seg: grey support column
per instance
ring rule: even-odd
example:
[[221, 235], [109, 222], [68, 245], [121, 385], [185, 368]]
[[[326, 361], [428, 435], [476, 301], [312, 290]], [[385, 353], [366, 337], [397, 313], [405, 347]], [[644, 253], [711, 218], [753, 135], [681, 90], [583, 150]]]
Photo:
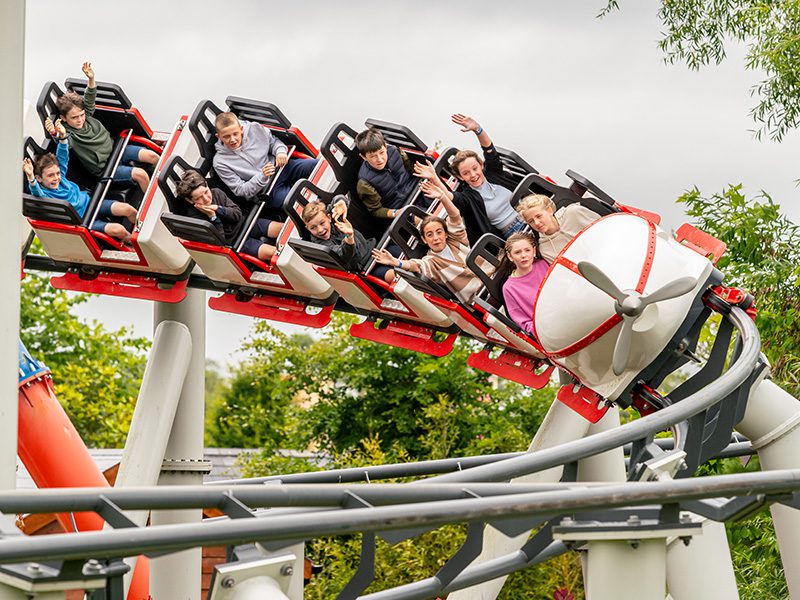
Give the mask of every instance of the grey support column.
[[[738, 431], [746, 436], [751, 440], [753, 448], [757, 450], [763, 470], [774, 470], [800, 467], [800, 402], [771, 381], [764, 380], [753, 388], [743, 420], [737, 427]], [[791, 600], [800, 600], [800, 570], [796, 569], [800, 561], [800, 511], [777, 503], [770, 505]]]
[[[202, 484], [202, 475], [211, 467], [203, 460], [204, 440], [205, 313], [205, 291], [189, 289], [186, 297], [182, 302], [174, 304], [158, 303], [155, 307], [154, 319], [156, 326], [163, 322], [176, 322], [187, 328], [191, 335], [191, 354], [185, 358], [190, 362], [167, 444], [159, 485], [191, 485]], [[172, 598], [184, 600], [200, 600], [201, 590], [201, 547], [150, 560], [150, 588], [153, 599]], [[198, 509], [176, 511], [154, 511], [151, 516], [151, 524], [156, 525], [188, 523], [199, 523], [202, 519], [202, 512]]]
[[2, 318], [0, 322], [0, 430], [0, 490], [14, 489], [16, 480], [19, 360], [18, 353], [20, 298], [19, 283], [20, 277], [21, 163], [21, 145], [23, 129], [23, 101], [25, 0], [4, 0], [0, 5], [0, 113], [3, 119], [3, 134], [0, 138], [0, 197], [3, 203], [2, 234], [0, 238], [0, 269]]

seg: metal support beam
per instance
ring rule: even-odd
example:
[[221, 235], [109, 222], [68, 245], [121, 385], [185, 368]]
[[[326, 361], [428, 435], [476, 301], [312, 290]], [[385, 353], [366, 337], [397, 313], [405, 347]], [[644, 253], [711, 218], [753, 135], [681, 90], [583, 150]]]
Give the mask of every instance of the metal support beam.
[[0, 281], [2, 292], [2, 318], [0, 322], [0, 428], [0, 490], [15, 488], [16, 475], [19, 359], [18, 352], [20, 301], [19, 281], [20, 275], [21, 198], [20, 193], [20, 146], [23, 130], [23, 83], [25, 28], [25, 0], [4, 0], [0, 5], [0, 113], [3, 117], [3, 135], [0, 139], [0, 197], [3, 201], [2, 231], [0, 235]]
[[[187, 290], [187, 298], [176, 304], [157, 303], [154, 308], [154, 325], [156, 329], [166, 323], [180, 323], [189, 332], [191, 339], [191, 350], [183, 357], [188, 360], [188, 370], [186, 374], [163, 458], [169, 459], [163, 464], [158, 486], [191, 485], [201, 484], [206, 465], [203, 460], [204, 438], [205, 316], [205, 292], [198, 290]], [[153, 598], [179, 598], [187, 600], [200, 600], [201, 590], [202, 548], [198, 547], [186, 551], [150, 560], [150, 591]], [[197, 509], [174, 511], [152, 511], [151, 525], [187, 524], [198, 523], [202, 520], [202, 511]]]

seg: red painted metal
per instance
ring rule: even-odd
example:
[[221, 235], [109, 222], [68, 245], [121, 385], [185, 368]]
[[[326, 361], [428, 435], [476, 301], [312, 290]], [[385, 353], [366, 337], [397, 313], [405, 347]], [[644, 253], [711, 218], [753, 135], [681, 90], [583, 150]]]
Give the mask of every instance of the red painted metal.
[[131, 144], [132, 143], [143, 146], [155, 152], [160, 155], [163, 152], [164, 148], [151, 140], [147, 138], [141, 136], [135, 135], [131, 135], [129, 140]]
[[151, 300], [172, 303], [178, 302], [185, 298], [188, 279], [181, 280], [170, 284], [169, 288], [163, 290], [164, 283], [155, 278], [150, 276], [119, 273], [101, 272], [94, 278], [85, 278], [78, 274], [72, 273], [52, 277], [50, 281], [52, 286], [58, 289], [100, 294], [137, 299]]
[[679, 227], [676, 233], [676, 237], [677, 241], [702, 255], [710, 260], [713, 264], [717, 263], [724, 253], [727, 247], [725, 243], [711, 235], [687, 223]]
[[[47, 375], [20, 382], [19, 391], [18, 440], [18, 454], [38, 488], [89, 487], [109, 487], [108, 483], [89, 453], [80, 436], [56, 398], [51, 377]], [[105, 521], [95, 512], [73, 513], [78, 531], [101, 530]], [[56, 518], [67, 533], [74, 530], [69, 514], [57, 514]]]
[[268, 295], [252, 295], [224, 293], [219, 296], [210, 298], [208, 303], [209, 307], [215, 310], [304, 326], [318, 328], [326, 326], [330, 321], [334, 305], [322, 306], [320, 312], [311, 315], [306, 310], [310, 305], [300, 299]]
[[479, 352], [471, 354], [468, 359], [468, 365], [472, 367], [518, 383], [534, 389], [540, 389], [548, 383], [555, 367], [549, 364], [540, 374], [535, 371], [546, 363], [518, 354], [510, 350], [504, 350], [495, 358], [491, 358], [490, 352], [485, 349]]
[[617, 202], [615, 205], [623, 211], [643, 218], [655, 225], [660, 225], [661, 217], [659, 214], [635, 207], [621, 204]]
[[449, 334], [441, 341], [436, 341], [433, 337], [435, 332], [427, 327], [394, 321], [383, 321], [379, 324], [372, 320], [368, 319], [361, 323], [355, 324], [350, 327], [350, 334], [354, 337], [423, 353], [439, 357], [444, 356], [451, 351], [458, 336], [457, 332]]
[[568, 384], [562, 386], [557, 394], [557, 399], [592, 423], [597, 423], [605, 414], [609, 410], [609, 405], [603, 403], [603, 398], [595, 392], [581, 384]]
[[[38, 489], [49, 488], [79, 487], [110, 488], [109, 483], [89, 453], [80, 436], [56, 397], [51, 376], [47, 373], [21, 381], [19, 385], [18, 438], [18, 454]], [[149, 600], [149, 563], [145, 557], [138, 557], [127, 600]], [[101, 531], [105, 522], [96, 512], [74, 512], [73, 516], [78, 531]], [[55, 514], [65, 532], [75, 531], [70, 514]]]

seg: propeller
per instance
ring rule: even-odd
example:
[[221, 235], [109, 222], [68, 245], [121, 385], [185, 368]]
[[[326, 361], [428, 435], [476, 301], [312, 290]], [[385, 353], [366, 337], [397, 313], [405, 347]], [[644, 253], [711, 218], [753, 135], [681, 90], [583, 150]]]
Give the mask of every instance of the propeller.
[[682, 277], [666, 284], [649, 294], [642, 295], [635, 290], [629, 289], [623, 291], [598, 267], [589, 261], [582, 261], [577, 264], [578, 270], [584, 278], [596, 287], [615, 299], [615, 311], [623, 320], [622, 327], [615, 346], [612, 361], [612, 367], [615, 375], [621, 375], [627, 366], [629, 358], [632, 333], [634, 323], [648, 305], [681, 296], [693, 290], [697, 284], [697, 279], [689, 276]]

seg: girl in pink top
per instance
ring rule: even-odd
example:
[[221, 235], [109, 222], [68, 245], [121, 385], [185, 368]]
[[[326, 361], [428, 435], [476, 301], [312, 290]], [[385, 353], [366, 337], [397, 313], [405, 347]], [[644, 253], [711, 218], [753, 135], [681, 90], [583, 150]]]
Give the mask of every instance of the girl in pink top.
[[534, 304], [540, 287], [549, 267], [548, 262], [541, 258], [535, 239], [529, 232], [519, 232], [511, 235], [506, 242], [500, 267], [505, 267], [513, 270], [502, 289], [506, 308], [509, 316], [524, 331], [529, 334], [533, 333], [532, 317]]

